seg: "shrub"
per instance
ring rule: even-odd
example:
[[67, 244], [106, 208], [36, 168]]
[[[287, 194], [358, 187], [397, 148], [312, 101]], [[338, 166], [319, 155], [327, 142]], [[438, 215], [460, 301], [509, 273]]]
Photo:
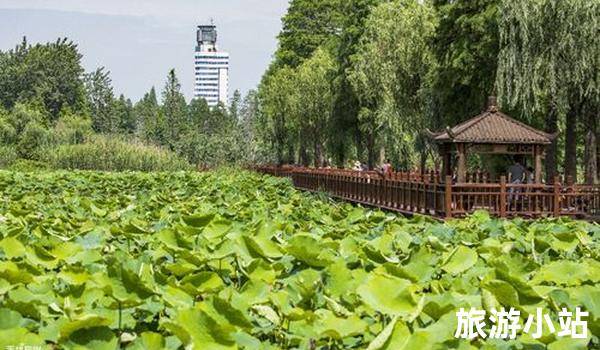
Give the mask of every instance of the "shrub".
[[49, 150], [45, 156], [45, 160], [54, 168], [61, 169], [68, 169], [114, 171], [170, 171], [191, 169], [190, 165], [173, 153], [157, 147], [146, 145], [140, 142], [129, 142], [115, 136], [107, 136], [95, 135], [85, 144], [61, 145]]
[[31, 160], [40, 160], [43, 155], [42, 152], [49, 146], [51, 138], [51, 133], [47, 128], [36, 122], [29, 122], [24, 128], [19, 138], [17, 150], [20, 157]]
[[40, 161], [23, 159], [17, 159], [13, 164], [8, 167], [9, 170], [19, 172], [34, 172], [42, 170], [46, 170], [49, 169], [48, 164]]
[[15, 143], [16, 142], [17, 136], [15, 128], [5, 119], [0, 117], [0, 144], [7, 145], [11, 145]]
[[7, 168], [9, 167], [17, 161], [18, 157], [18, 155], [14, 147], [8, 146], [0, 146], [0, 168]]
[[89, 118], [80, 117], [72, 115], [61, 116], [54, 129], [54, 137], [56, 142], [60, 144], [79, 144], [83, 143], [93, 134], [92, 123]]
[[13, 126], [15, 130], [17, 135], [20, 135], [30, 123], [35, 123], [39, 125], [44, 125], [48, 123], [43, 113], [36, 107], [32, 105], [28, 104], [21, 103], [17, 103], [12, 110], [8, 117], [8, 122]]

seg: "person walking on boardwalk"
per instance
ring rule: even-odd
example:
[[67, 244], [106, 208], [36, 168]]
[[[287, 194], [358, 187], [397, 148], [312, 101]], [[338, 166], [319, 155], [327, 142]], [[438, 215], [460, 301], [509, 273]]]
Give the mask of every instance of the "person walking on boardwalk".
[[390, 160], [388, 159], [387, 159], [382, 166], [382, 168], [383, 176], [386, 177], [390, 176], [392, 172], [392, 165]]
[[[515, 157], [514, 164], [509, 167], [508, 172], [508, 180], [509, 184], [516, 185], [523, 183], [525, 176], [526, 170], [524, 166], [520, 162], [519, 158]], [[508, 205], [509, 209], [512, 208], [513, 200], [518, 200], [518, 195], [519, 189], [511, 186], [509, 190], [509, 194]]]

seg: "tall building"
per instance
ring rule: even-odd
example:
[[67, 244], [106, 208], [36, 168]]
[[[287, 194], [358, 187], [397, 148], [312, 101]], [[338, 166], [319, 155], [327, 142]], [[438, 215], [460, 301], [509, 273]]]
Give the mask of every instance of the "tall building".
[[226, 52], [219, 51], [217, 44], [217, 35], [216, 26], [212, 25], [198, 25], [197, 36], [197, 45], [195, 51], [195, 81], [194, 96], [200, 98], [204, 98], [207, 102], [209, 106], [214, 107], [220, 102], [227, 104], [228, 100], [229, 72], [229, 54]]

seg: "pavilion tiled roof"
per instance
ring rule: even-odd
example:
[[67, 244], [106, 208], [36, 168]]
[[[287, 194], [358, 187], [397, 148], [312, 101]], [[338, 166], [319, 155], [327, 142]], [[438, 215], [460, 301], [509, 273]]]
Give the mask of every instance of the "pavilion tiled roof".
[[447, 127], [446, 131], [431, 134], [433, 140], [439, 143], [468, 143], [491, 144], [549, 144], [554, 140], [555, 136], [536, 129], [532, 127], [514, 119], [499, 111], [495, 102], [495, 98], [490, 98], [489, 107], [485, 112], [452, 128]]

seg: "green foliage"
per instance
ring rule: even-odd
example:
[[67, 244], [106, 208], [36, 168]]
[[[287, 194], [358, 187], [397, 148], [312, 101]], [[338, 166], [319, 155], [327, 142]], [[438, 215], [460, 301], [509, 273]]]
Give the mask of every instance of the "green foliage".
[[66, 39], [59, 39], [55, 42], [30, 46], [24, 38], [22, 43], [13, 50], [6, 52], [0, 52], [0, 103], [6, 108], [11, 109], [20, 101], [25, 101], [39, 99], [47, 112], [51, 121], [56, 121], [64, 108], [79, 111], [83, 109], [85, 104], [85, 91], [82, 76], [84, 71], [81, 65], [81, 56], [76, 45]]
[[262, 138], [268, 143], [265, 146], [270, 150], [275, 161], [280, 164], [286, 161], [293, 162], [293, 157], [285, 154], [289, 145], [291, 148], [296, 140], [296, 134], [294, 130], [294, 121], [289, 116], [298, 110], [295, 105], [297, 96], [296, 92], [295, 75], [295, 70], [291, 68], [285, 67], [276, 71], [271, 75], [265, 76], [259, 91], [259, 96], [261, 107], [261, 119], [257, 129]]
[[153, 87], [140, 101], [135, 104], [134, 108], [134, 112], [137, 123], [137, 133], [142, 140], [158, 142], [163, 139], [162, 133], [163, 135], [162, 125], [163, 127], [162, 115], [159, 106], [155, 89]]
[[435, 118], [439, 128], [454, 124], [476, 115], [484, 108], [487, 97], [495, 93], [494, 85], [498, 63], [499, 32], [498, 25], [500, 0], [434, 0], [435, 6], [438, 13], [439, 22], [432, 47], [439, 65], [435, 77], [435, 98], [432, 113]]
[[334, 82], [334, 106], [332, 118], [332, 129], [337, 131], [328, 138], [333, 157], [338, 164], [344, 164], [347, 159], [352, 156], [356, 157], [361, 153], [362, 143], [358, 124], [358, 115], [360, 108], [358, 98], [348, 79], [348, 72], [351, 66], [352, 57], [356, 54], [358, 46], [365, 29], [365, 22], [372, 10], [382, 0], [348, 0], [339, 2], [341, 22], [338, 47], [334, 56], [337, 62], [338, 72]]
[[[85, 75], [80, 64], [81, 57], [76, 45], [63, 38], [54, 43], [29, 45], [25, 40], [13, 50], [0, 53], [0, 144], [14, 146], [21, 159], [48, 159], [55, 167], [80, 167], [91, 170], [96, 163], [101, 170], [130, 169], [163, 169], [188, 167], [180, 159], [187, 159], [200, 167], [210, 167], [219, 164], [248, 164], [249, 157], [255, 157], [257, 150], [255, 132], [241, 121], [246, 118], [242, 109], [242, 96], [236, 91], [231, 106], [220, 105], [211, 109], [203, 99], [193, 99], [188, 106], [181, 91], [181, 86], [174, 70], [169, 71], [160, 104], [154, 87], [135, 105], [123, 95], [115, 98], [109, 72], [102, 67]], [[125, 149], [121, 152], [116, 151], [113, 158], [106, 152], [115, 150], [121, 144]], [[165, 153], [159, 147], [164, 147], [177, 154]], [[141, 151], [136, 162], [134, 152]], [[110, 136], [96, 138], [96, 133]], [[7, 151], [7, 165], [11, 153]], [[94, 156], [102, 157], [95, 161]], [[128, 142], [121, 141], [124, 136]]]
[[240, 117], [239, 112], [240, 106], [242, 102], [242, 96], [239, 90], [236, 89], [233, 94], [233, 96], [230, 103], [229, 110], [229, 115], [232, 120], [237, 121], [238, 121]]
[[[258, 153], [271, 153], [270, 161], [308, 164], [314, 155], [301, 144], [319, 144], [325, 138], [324, 159], [334, 159], [341, 167], [354, 157], [373, 166], [389, 157], [395, 165], [406, 168], [431, 166], [440, 162], [435, 147], [419, 132], [425, 129], [440, 130], [477, 115], [484, 108], [487, 96], [499, 95], [502, 109], [514, 117], [552, 134], [559, 132], [565, 135], [547, 148], [546, 175], [550, 181], [557, 172], [557, 160], [564, 160], [565, 174], [576, 178], [578, 168], [585, 167], [585, 177], [590, 184], [598, 179], [598, 110], [600, 95], [598, 68], [600, 40], [597, 31], [600, 2], [580, 0], [557, 1], [553, 0], [528, 1], [490, 0], [435, 0], [431, 1], [399, 0], [387, 1], [371, 0], [324, 1], [299, 0], [291, 2], [283, 21], [277, 52], [260, 85], [260, 116], [257, 120]], [[333, 93], [333, 106], [322, 134], [304, 133], [293, 120], [309, 120], [311, 104], [300, 101], [304, 94], [292, 82], [287, 87], [282, 76], [292, 81], [302, 65], [319, 49], [330, 54], [337, 72], [327, 77]], [[332, 97], [326, 93], [316, 102], [326, 104]], [[557, 150], [558, 145], [564, 147], [564, 153]]]
[[118, 121], [114, 112], [114, 97], [113, 90], [111, 85], [110, 72], [106, 71], [101, 67], [91, 73], [85, 75], [85, 83], [87, 103], [91, 111], [92, 125], [95, 131], [101, 133], [105, 133], [116, 132], [118, 125]]
[[47, 163], [42, 161], [25, 159], [17, 159], [14, 163], [10, 165], [7, 169], [11, 171], [26, 172], [38, 172], [50, 169]]
[[123, 134], [133, 134], [136, 128], [136, 122], [132, 103], [130, 99], [126, 99], [122, 93], [117, 101], [115, 101], [114, 111], [116, 120], [118, 120], [118, 131]]
[[497, 83], [500, 94], [506, 104], [523, 112], [546, 112], [549, 105], [554, 105], [562, 114], [566, 113], [570, 106], [584, 99], [596, 102], [600, 99], [600, 81], [597, 76], [598, 51], [600, 47], [600, 41], [597, 37], [597, 28], [600, 21], [600, 2], [579, 0], [561, 1], [546, 0], [519, 4], [508, 1], [502, 2], [500, 64]]
[[582, 348], [598, 348], [600, 311], [597, 302], [600, 291], [600, 226], [561, 218], [534, 222], [494, 220], [482, 211], [467, 219], [441, 223], [418, 216], [412, 219], [319, 199], [293, 189], [289, 181], [230, 169], [219, 172], [193, 173], [1, 172], [0, 265], [0, 346], [18, 344], [92, 348], [154, 349], [158, 348], [233, 349], [373, 349], [566, 348], [565, 339], [548, 335], [536, 340], [519, 332], [515, 340], [499, 342], [493, 339], [456, 340], [457, 309], [515, 307], [524, 318], [540, 307], [556, 322], [559, 309], [579, 306], [588, 312], [589, 338], [581, 340]]
[[140, 142], [124, 140], [115, 135], [111, 136], [94, 135], [87, 142], [80, 144], [63, 144], [46, 150], [43, 160], [47, 162], [54, 169], [69, 169], [115, 171], [172, 171], [190, 168], [189, 164], [173, 153], [154, 146], [149, 146]]
[[[336, 71], [335, 63], [329, 54], [322, 49], [317, 49], [310, 58], [297, 68], [296, 92], [297, 96], [295, 116], [296, 129], [299, 130], [300, 154], [302, 159], [307, 147], [311, 147], [314, 166], [320, 166], [324, 164], [326, 152], [324, 148], [327, 133], [329, 129], [333, 107], [333, 96], [332, 81]], [[307, 164], [307, 159], [303, 159], [303, 163]]]
[[316, 165], [323, 164], [326, 153], [325, 149], [327, 133], [330, 123], [333, 106], [333, 88], [331, 82], [336, 71], [335, 63], [329, 53], [322, 49], [317, 49], [313, 55], [296, 68], [285, 67], [277, 70], [271, 75], [266, 76], [259, 91], [258, 100], [262, 105], [261, 114], [262, 119], [257, 119], [256, 127], [262, 128], [256, 132], [263, 137], [269, 138], [272, 142], [266, 145], [275, 156], [273, 160], [279, 163], [288, 162], [294, 162], [297, 158], [302, 164], [307, 165], [312, 161]]
[[36, 122], [29, 122], [20, 134], [17, 146], [18, 153], [21, 158], [28, 160], [38, 160], [42, 159], [52, 141], [52, 134], [46, 127]]
[[0, 143], [4, 145], [10, 145], [15, 143], [16, 142], [17, 134], [15, 128], [9, 122], [6, 117], [1, 117], [0, 115]]
[[26, 127], [30, 123], [45, 124], [45, 118], [44, 113], [34, 106], [30, 104], [21, 103], [17, 103], [11, 111], [8, 117], [8, 121], [14, 129], [17, 137], [22, 134]]
[[250, 156], [246, 153], [250, 151], [246, 146], [245, 140], [242, 139], [243, 136], [238, 128], [234, 128], [230, 130], [222, 130], [217, 133], [212, 134], [193, 132], [184, 135], [177, 146], [178, 153], [184, 157], [189, 162], [202, 168], [215, 168], [221, 166], [248, 166], [253, 165], [248, 162]]
[[71, 114], [60, 117], [53, 131], [55, 142], [61, 144], [80, 144], [85, 142], [93, 133], [92, 122], [90, 119], [83, 117], [79, 117]]
[[0, 148], [0, 169], [5, 169], [9, 167], [16, 162], [18, 158], [18, 154], [15, 147], [13, 146], [5, 145], [1, 145]]
[[276, 55], [276, 65], [283, 66], [297, 67], [306, 59], [310, 58], [315, 50], [320, 47], [326, 45], [331, 44], [337, 30], [338, 24], [340, 20], [339, 11], [337, 10], [338, 0], [291, 0], [287, 13], [282, 19], [282, 30], [278, 37], [279, 41], [279, 46]]
[[[559, 131], [564, 124], [564, 167], [565, 175], [577, 178], [578, 145], [584, 144], [585, 154], [586, 177], [591, 184], [597, 179], [597, 160], [593, 157], [597, 151], [597, 124], [600, 101], [600, 81], [598, 73], [600, 42], [596, 31], [600, 20], [600, 2], [575, 0], [563, 1], [544, 0], [519, 4], [507, 1], [502, 2], [500, 22], [500, 50], [497, 83], [500, 97], [506, 106], [515, 110], [531, 122], [544, 125], [547, 132], [552, 133]], [[547, 181], [557, 173], [557, 160], [560, 156], [556, 141], [548, 150], [546, 166]], [[590, 142], [583, 143], [583, 138], [578, 135], [580, 123], [584, 125], [583, 131]]]
[[435, 31], [436, 21], [432, 7], [413, 1], [397, 1], [379, 5], [371, 14], [365, 24], [365, 32], [353, 58], [349, 78], [362, 107], [358, 120], [360, 130], [366, 134], [370, 166], [374, 166], [376, 150], [383, 147], [398, 160], [400, 148], [414, 146], [415, 138], [404, 135], [417, 135], [426, 125], [430, 83], [431, 75], [436, 67], [434, 57], [429, 45]]
[[165, 144], [167, 145], [173, 150], [175, 149], [175, 145], [179, 140], [185, 127], [187, 106], [183, 95], [181, 92], [181, 86], [173, 68], [169, 73], [162, 95], [163, 101], [162, 109], [164, 117], [164, 125], [160, 127], [165, 131]]

